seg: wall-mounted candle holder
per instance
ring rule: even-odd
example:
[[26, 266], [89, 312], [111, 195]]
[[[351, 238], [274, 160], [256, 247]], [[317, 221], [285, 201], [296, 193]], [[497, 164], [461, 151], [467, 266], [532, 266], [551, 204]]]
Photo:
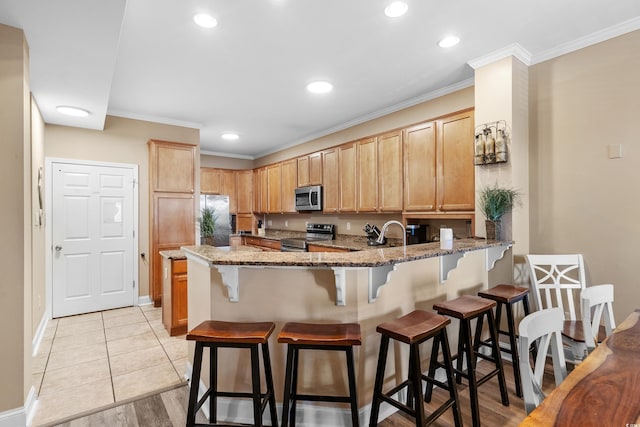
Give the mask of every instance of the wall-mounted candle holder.
[[474, 154], [474, 165], [482, 165], [507, 162], [507, 143], [508, 135], [506, 127], [506, 121], [500, 119], [500, 121], [483, 124], [477, 127], [475, 131]]

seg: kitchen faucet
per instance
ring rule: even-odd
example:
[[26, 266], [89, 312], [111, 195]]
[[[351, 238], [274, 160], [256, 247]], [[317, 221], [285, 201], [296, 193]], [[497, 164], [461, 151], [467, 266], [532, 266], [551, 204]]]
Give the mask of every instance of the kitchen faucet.
[[388, 221], [384, 224], [376, 242], [380, 244], [383, 244], [384, 240], [384, 236], [387, 229], [389, 225], [393, 224], [397, 224], [398, 225], [402, 228], [403, 232], [403, 247], [406, 247], [406, 231], [404, 225], [400, 222], [395, 220], [391, 220], [389, 221]]

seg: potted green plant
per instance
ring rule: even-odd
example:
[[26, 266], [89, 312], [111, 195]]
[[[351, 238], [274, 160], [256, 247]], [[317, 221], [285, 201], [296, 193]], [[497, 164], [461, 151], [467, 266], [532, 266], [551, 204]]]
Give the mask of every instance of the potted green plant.
[[521, 200], [521, 194], [518, 190], [510, 188], [503, 188], [496, 185], [484, 188], [480, 190], [479, 204], [479, 208], [486, 218], [486, 238], [492, 240], [500, 240], [501, 236], [501, 232], [502, 218], [504, 214], [512, 210], [515, 205], [520, 204]]
[[216, 218], [213, 209], [209, 207], [204, 207], [201, 211], [201, 215], [198, 220], [200, 227], [201, 244], [207, 244], [213, 246], [214, 244], [214, 238], [215, 222]]

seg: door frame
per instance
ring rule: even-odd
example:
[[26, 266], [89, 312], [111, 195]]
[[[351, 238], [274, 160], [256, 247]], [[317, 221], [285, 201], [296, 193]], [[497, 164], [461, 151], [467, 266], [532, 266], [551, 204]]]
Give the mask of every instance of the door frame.
[[52, 182], [53, 178], [53, 165], [61, 163], [88, 166], [98, 166], [123, 168], [132, 170], [134, 178], [133, 197], [133, 230], [134, 234], [132, 255], [133, 277], [135, 284], [133, 291], [133, 306], [138, 306], [139, 302], [139, 275], [138, 252], [140, 235], [138, 230], [139, 220], [139, 167], [137, 164], [109, 162], [74, 159], [47, 157], [45, 161], [45, 235], [45, 292], [46, 296], [45, 315], [47, 319], [52, 319], [53, 305], [52, 297], [53, 287], [53, 264], [52, 260], [53, 252], [53, 248], [52, 244], [53, 236], [52, 218], [53, 194]]

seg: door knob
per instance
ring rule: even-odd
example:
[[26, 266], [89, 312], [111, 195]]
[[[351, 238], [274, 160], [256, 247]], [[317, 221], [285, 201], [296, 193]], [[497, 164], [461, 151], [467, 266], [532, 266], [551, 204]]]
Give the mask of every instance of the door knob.
[[56, 251], [58, 252], [62, 250], [62, 246], [56, 245], [55, 248]]

